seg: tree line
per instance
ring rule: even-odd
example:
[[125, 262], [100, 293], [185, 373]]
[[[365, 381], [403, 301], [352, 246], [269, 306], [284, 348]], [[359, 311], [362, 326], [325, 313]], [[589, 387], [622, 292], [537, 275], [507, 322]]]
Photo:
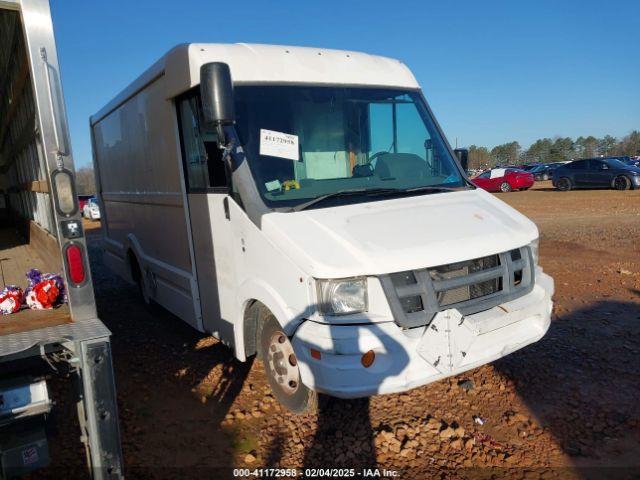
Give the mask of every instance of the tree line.
[[547, 163], [602, 156], [631, 156], [640, 155], [640, 131], [634, 130], [629, 134], [619, 139], [609, 135], [599, 138], [592, 136], [585, 137], [581, 136], [574, 140], [569, 137], [560, 137], [539, 139], [532, 143], [528, 149], [523, 149], [517, 141], [510, 142], [496, 146], [489, 150], [487, 147], [473, 145], [469, 146], [469, 169], [482, 169], [491, 168], [497, 165], [515, 165], [525, 163]]
[[96, 190], [95, 185], [95, 180], [93, 168], [89, 166], [85, 166], [77, 169], [76, 172], [76, 183], [77, 193], [80, 195], [95, 195]]

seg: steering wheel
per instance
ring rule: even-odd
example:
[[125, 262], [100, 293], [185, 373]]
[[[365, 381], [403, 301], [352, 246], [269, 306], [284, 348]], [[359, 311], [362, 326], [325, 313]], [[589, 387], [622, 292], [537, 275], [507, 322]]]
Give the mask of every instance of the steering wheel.
[[365, 164], [359, 165], [354, 166], [352, 173], [353, 177], [365, 177], [372, 176], [375, 170], [375, 166], [371, 163], [376, 160], [381, 156], [390, 153], [386, 151], [379, 151], [374, 154], [369, 158], [369, 162]]
[[388, 151], [379, 151], [371, 156], [368, 163], [370, 164], [379, 157], [386, 154], [390, 154], [389, 153]]

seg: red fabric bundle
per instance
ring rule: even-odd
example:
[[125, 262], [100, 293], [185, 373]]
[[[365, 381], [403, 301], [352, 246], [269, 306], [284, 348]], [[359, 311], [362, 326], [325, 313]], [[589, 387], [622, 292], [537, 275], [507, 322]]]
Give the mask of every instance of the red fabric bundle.
[[31, 291], [27, 293], [26, 301], [29, 307], [33, 309], [51, 309], [56, 302], [60, 293], [55, 281], [52, 279], [44, 280], [34, 285]]
[[0, 293], [0, 314], [10, 314], [15, 313], [21, 309], [22, 305], [23, 295], [23, 291], [18, 287], [13, 285], [9, 285], [4, 288]]

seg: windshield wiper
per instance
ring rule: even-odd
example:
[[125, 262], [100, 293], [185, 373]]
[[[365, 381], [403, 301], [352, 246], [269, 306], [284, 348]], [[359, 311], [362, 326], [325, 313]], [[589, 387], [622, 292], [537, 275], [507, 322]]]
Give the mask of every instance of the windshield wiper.
[[435, 193], [442, 192], [451, 192], [465, 190], [468, 188], [464, 187], [452, 187], [430, 186], [423, 186], [407, 189], [403, 189], [402, 192], [431, 192]]
[[299, 211], [304, 210], [311, 206], [315, 205], [322, 202], [327, 199], [345, 196], [366, 195], [374, 195], [398, 193], [403, 193], [404, 189], [388, 188], [371, 188], [369, 189], [357, 189], [343, 190], [323, 195], [306, 202], [300, 204], [292, 208], [291, 211]]
[[343, 190], [327, 194], [298, 205], [292, 208], [291, 211], [300, 211], [317, 204], [327, 199], [345, 196], [364, 195], [368, 196], [389, 195], [401, 195], [407, 193], [415, 193], [420, 192], [431, 193], [450, 192], [464, 190], [464, 187], [450, 188], [452, 187], [424, 186], [409, 189], [391, 188], [379, 188], [359, 189]]

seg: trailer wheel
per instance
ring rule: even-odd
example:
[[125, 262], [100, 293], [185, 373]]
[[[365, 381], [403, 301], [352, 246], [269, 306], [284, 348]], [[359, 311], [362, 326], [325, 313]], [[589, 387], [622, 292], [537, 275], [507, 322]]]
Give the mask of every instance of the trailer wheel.
[[275, 396], [282, 405], [294, 413], [302, 413], [315, 410], [317, 406], [317, 393], [304, 385], [301, 381], [297, 358], [289, 339], [274, 316], [264, 308], [258, 331], [259, 347], [258, 354], [263, 364], [266, 375]]

